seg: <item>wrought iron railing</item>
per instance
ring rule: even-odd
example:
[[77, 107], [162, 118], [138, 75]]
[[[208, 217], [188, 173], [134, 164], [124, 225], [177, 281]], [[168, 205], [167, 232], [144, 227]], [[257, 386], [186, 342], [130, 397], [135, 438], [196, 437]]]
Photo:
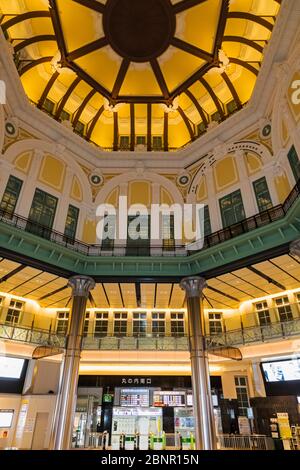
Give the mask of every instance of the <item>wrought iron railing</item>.
[[206, 337], [207, 348], [212, 349], [217, 347], [236, 346], [248, 345], [254, 343], [258, 343], [267, 342], [276, 339], [284, 339], [300, 335], [300, 318], [294, 318], [293, 320], [270, 323], [270, 324], [262, 326], [254, 326], [227, 331], [216, 335]]
[[[132, 350], [155, 351], [187, 351], [189, 348], [189, 340], [188, 336], [175, 336], [170, 335], [160, 336], [148, 334], [145, 336], [130, 336], [125, 334], [119, 337], [106, 334], [100, 337], [94, 334], [83, 336], [82, 344], [83, 350]], [[205, 336], [207, 349], [210, 350], [216, 349], [221, 347], [240, 346], [266, 342], [300, 336], [300, 318], [294, 318], [293, 320], [281, 322], [276, 322], [263, 326], [254, 326], [227, 331], [216, 335], [209, 335]], [[49, 330], [25, 327], [17, 325], [0, 324], [0, 339], [43, 345], [47, 345], [62, 348], [66, 346], [67, 337], [56, 333]]]
[[59, 335], [53, 332], [41, 329], [32, 328], [28, 328], [20, 326], [5, 324], [0, 324], [0, 339], [4, 340], [8, 340], [26, 343], [59, 347], [64, 348], [66, 344], [66, 336]]
[[[62, 233], [34, 222], [19, 215], [0, 210], [0, 222], [4, 223], [35, 235], [41, 238], [47, 239], [56, 244], [67, 248], [78, 253], [93, 257], [98, 256], [164, 256], [168, 257], [173, 256], [185, 256], [196, 253], [194, 249], [189, 249], [189, 245], [177, 244], [177, 242], [172, 240], [168, 240], [168, 245], [163, 243], [155, 245], [137, 243], [137, 245], [131, 244], [128, 247], [126, 243], [121, 245], [115, 243], [108, 246], [93, 244], [86, 244], [74, 238], [71, 238]], [[205, 237], [202, 250], [216, 245], [274, 222], [284, 218], [288, 211], [299, 197], [300, 193], [300, 179], [282, 205], [280, 204], [272, 208], [243, 220], [240, 222], [213, 233]]]

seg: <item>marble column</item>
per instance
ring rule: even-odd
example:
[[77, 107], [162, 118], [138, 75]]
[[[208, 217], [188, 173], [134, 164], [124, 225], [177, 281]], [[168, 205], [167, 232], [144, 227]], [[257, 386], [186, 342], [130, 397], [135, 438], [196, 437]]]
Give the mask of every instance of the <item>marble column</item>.
[[189, 335], [193, 396], [193, 400], [195, 423], [196, 450], [210, 450], [216, 448], [216, 439], [213, 410], [211, 396], [208, 356], [205, 345], [204, 326], [204, 315], [202, 295], [203, 290], [206, 286], [206, 282], [204, 278], [196, 277], [188, 277], [183, 279], [180, 284], [181, 288], [186, 291], [187, 302]]

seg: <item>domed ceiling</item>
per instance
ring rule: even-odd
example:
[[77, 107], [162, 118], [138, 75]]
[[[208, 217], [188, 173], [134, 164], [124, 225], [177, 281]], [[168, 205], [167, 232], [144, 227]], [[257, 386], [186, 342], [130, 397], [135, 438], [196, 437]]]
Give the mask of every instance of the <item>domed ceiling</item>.
[[241, 108], [251, 97], [263, 59], [264, 49], [270, 38], [280, 6], [280, 0], [0, 0], [2, 14], [1, 26], [9, 42], [13, 45], [15, 61], [25, 90], [31, 101], [86, 139], [106, 150], [175, 150], [188, 144]]

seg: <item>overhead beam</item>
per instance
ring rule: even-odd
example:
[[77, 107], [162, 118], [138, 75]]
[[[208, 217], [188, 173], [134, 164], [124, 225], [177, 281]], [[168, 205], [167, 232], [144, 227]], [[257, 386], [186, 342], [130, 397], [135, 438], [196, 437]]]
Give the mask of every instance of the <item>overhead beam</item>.
[[126, 75], [129, 67], [130, 65], [130, 60], [128, 59], [123, 59], [116, 79], [113, 88], [111, 95], [113, 100], [115, 100], [118, 96]]
[[118, 114], [118, 112], [113, 112], [113, 127], [114, 131], [113, 144], [113, 149], [114, 151], [118, 151], [119, 132]]
[[61, 23], [58, 9], [57, 4], [57, 0], [48, 0], [49, 2], [50, 12], [53, 26], [56, 37], [57, 42], [61, 55], [62, 61], [64, 61], [66, 57], [67, 53], [67, 48], [65, 43], [63, 31]]
[[57, 79], [59, 75], [59, 73], [57, 70], [51, 77], [48, 82], [45, 88], [37, 105], [37, 107], [41, 109], [42, 108], [47, 97], [52, 87]]
[[169, 130], [169, 114], [165, 112], [164, 115], [164, 128], [163, 132], [164, 140], [163, 144], [164, 146], [164, 151], [166, 151], [167, 153], [169, 146], [168, 140]]
[[203, 77], [200, 77], [199, 80], [200, 82], [207, 91], [208, 93], [211, 97], [214, 102], [217, 109], [220, 114], [222, 119], [226, 116], [225, 115], [223, 109], [219, 100], [213, 89]]
[[93, 10], [98, 12], [99, 13], [104, 13], [105, 9], [105, 5], [101, 3], [97, 0], [73, 0], [74, 2]]
[[255, 15], [251, 13], [245, 12], [229, 12], [227, 16], [227, 18], [243, 19], [254, 22], [266, 28], [271, 32], [273, 31], [274, 25], [261, 16]]
[[188, 130], [191, 140], [192, 141], [196, 140], [195, 139], [195, 134], [192, 126], [190, 121], [185, 113], [181, 107], [178, 107], [178, 111], [186, 126]]
[[7, 21], [1, 25], [3, 32], [5, 32], [10, 28], [20, 23], [29, 19], [40, 18], [51, 18], [51, 15], [49, 11], [31, 11], [21, 14], [17, 15]]
[[25, 74], [25, 73], [29, 71], [33, 68], [44, 63], [51, 62], [53, 58], [52, 56], [47, 56], [31, 61], [33, 62], [28, 63], [23, 67], [19, 70], [19, 75], [21, 76]]
[[185, 92], [185, 93], [189, 98], [192, 102], [196, 108], [201, 118], [205, 125], [206, 127], [208, 124], [208, 120], [205, 113], [203, 109], [196, 98], [191, 91], [187, 89]]
[[151, 151], [152, 149], [152, 106], [149, 102], [147, 105], [147, 151]]
[[153, 71], [157, 81], [162, 93], [164, 97], [167, 101], [170, 97], [169, 91], [162, 72], [157, 59], [152, 59], [150, 62]]
[[68, 287], [68, 285], [66, 285], [60, 288], [56, 289], [53, 291], [39, 298], [38, 301], [41, 301], [46, 299], [50, 297], [67, 289]]
[[81, 116], [84, 111], [85, 107], [89, 104], [88, 103], [97, 92], [96, 90], [92, 89], [87, 95], [84, 99], [76, 112], [75, 111], [74, 117], [72, 123], [74, 128], [77, 124], [80, 119]]
[[221, 75], [227, 86], [236, 104], [238, 109], [240, 109], [242, 108], [242, 104], [240, 100], [239, 96], [232, 82], [226, 73], [227, 72], [223, 72]]
[[193, 7], [201, 4], [206, 2], [208, 0], [183, 0], [173, 5], [173, 10], [176, 14], [184, 11]]
[[252, 48], [253, 48], [259, 52], [262, 53], [264, 49], [263, 47], [252, 40], [246, 38], [241, 36], [233, 36], [229, 35], [223, 37], [223, 42], [236, 42], [244, 44]]
[[79, 83], [80, 83], [81, 79], [80, 77], [76, 77], [70, 86], [65, 94], [62, 98], [57, 108], [55, 115], [56, 118], [59, 118], [61, 113], [63, 110], [69, 98]]
[[0, 284], [7, 281], [9, 279], [20, 272], [24, 270], [26, 266], [21, 265], [19, 266], [10, 272], [3, 276], [0, 280]]
[[258, 76], [259, 71], [253, 66], [247, 62], [237, 58], [229, 57], [230, 62], [245, 68], [246, 69], [252, 73], [256, 76]]
[[23, 41], [17, 44], [14, 48], [15, 53], [17, 53], [19, 52], [26, 47], [31, 45], [35, 43], [49, 41], [56, 41], [56, 37], [57, 36], [49, 34], [49, 35], [44, 34], [46, 35], [42, 35], [34, 36]]
[[214, 58], [217, 63], [219, 55], [219, 50], [221, 49], [226, 26], [228, 11], [229, 13], [229, 0], [222, 0], [222, 4], [219, 19], [217, 30], [214, 47]]
[[100, 106], [102, 107], [99, 109], [88, 127], [86, 137], [87, 140], [90, 140], [91, 137], [94, 129], [99, 119], [104, 111], [104, 106]]
[[204, 60], [208, 62], [213, 62], [214, 58], [212, 55], [202, 49], [195, 46], [180, 39], [176, 37], [173, 37], [170, 43], [175, 47], [195, 56]]
[[96, 40], [73, 51], [68, 53], [67, 56], [68, 61], [73, 61], [81, 57], [89, 54], [104, 47], [108, 44], [108, 41], [106, 37], [102, 37], [102, 38]]
[[249, 266], [248, 269], [259, 276], [264, 279], [271, 284], [272, 284], [284, 291], [287, 290], [285, 286], [265, 274], [259, 270], [253, 267], [254, 266]]
[[134, 151], [135, 147], [135, 107], [134, 103], [130, 103], [130, 150], [133, 151]]

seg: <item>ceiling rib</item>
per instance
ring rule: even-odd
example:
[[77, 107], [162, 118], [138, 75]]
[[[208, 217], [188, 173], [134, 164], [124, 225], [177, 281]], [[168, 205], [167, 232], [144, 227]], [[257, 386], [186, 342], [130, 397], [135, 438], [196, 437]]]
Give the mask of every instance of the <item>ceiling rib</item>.
[[[40, 289], [41, 286], [37, 287], [28, 292], [27, 292], [23, 295], [26, 296], [32, 294], [36, 291]], [[54, 277], [56, 278], [50, 280], [50, 281], [47, 282], [42, 285], [43, 288], [51, 283], [56, 280], [59, 279], [59, 276]]]
[[226, 26], [228, 11], [229, 13], [229, 0], [222, 0], [222, 4], [219, 19], [214, 47], [214, 55], [215, 61], [218, 61], [219, 55], [219, 51], [222, 47], [222, 44]]
[[227, 18], [243, 19], [254, 22], [266, 28], [271, 32], [273, 31], [274, 25], [268, 21], [266, 19], [256, 15], [250, 13], [244, 12], [229, 12], [227, 16]]
[[178, 38], [174, 37], [173, 37], [171, 41], [171, 45], [186, 52], [204, 60], [208, 62], [213, 62], [214, 59], [213, 56], [200, 48], [197, 47]]
[[123, 59], [116, 79], [113, 87], [112, 94], [112, 100], [116, 100], [118, 96], [123, 83], [129, 67], [130, 65], [130, 60], [126, 59]]
[[183, 0], [173, 5], [173, 9], [176, 14], [184, 11], [198, 5], [206, 2], [208, 0]]
[[149, 102], [147, 105], [147, 151], [151, 151], [152, 149], [152, 138], [151, 140], [152, 134], [152, 106]]
[[57, 289], [56, 289], [53, 291], [39, 298], [38, 301], [41, 301], [46, 299], [65, 290], [68, 289], [68, 285], [66, 285], [61, 287]]
[[103, 37], [79, 48], [73, 51], [68, 53], [66, 58], [70, 62], [80, 58], [81, 57], [87, 55], [108, 45], [108, 41], [106, 37]]
[[59, 118], [69, 98], [77, 86], [81, 81], [81, 79], [80, 77], [76, 77], [70, 86], [65, 94], [62, 98], [57, 108], [55, 115], [56, 118]]
[[187, 89], [185, 92], [185, 93], [190, 99], [196, 108], [201, 118], [205, 125], [206, 127], [208, 124], [208, 120], [203, 109], [196, 98], [191, 91]]
[[270, 283], [276, 286], [282, 290], [287, 290], [285, 286], [284, 286], [280, 283], [263, 273], [259, 270], [253, 267], [254, 266], [249, 266], [248, 269], [254, 273], [258, 275], [269, 282]]
[[83, 101], [76, 112], [75, 111], [73, 122], [72, 122], [74, 127], [76, 127], [77, 124], [80, 119], [81, 116], [85, 109], [85, 108], [88, 104], [88, 103], [97, 92], [96, 90], [92, 89], [84, 99]]
[[181, 107], [178, 107], [178, 111], [186, 126], [188, 130], [191, 140], [191, 141], [195, 140], [195, 134], [191, 123], [189, 119]]
[[67, 50], [64, 38], [63, 30], [62, 27], [58, 10], [57, 5], [57, 1], [55, 0], [47, 0], [49, 1], [49, 5], [52, 22], [54, 30], [57, 40], [58, 47], [60, 51], [61, 55], [62, 63], [65, 59], [67, 54]]
[[290, 277], [296, 281], [300, 283], [300, 279], [299, 279], [292, 275], [287, 271], [281, 267], [277, 265], [274, 261], [269, 260], [270, 264], [271, 264], [278, 269], [279, 269]]
[[[252, 283], [247, 280], [247, 281], [236, 274], [235, 273], [231, 273], [233, 276], [244, 282], [245, 282], [256, 289], [261, 291], [262, 292], [266, 295], [268, 295], [271, 293], [267, 291], [256, 285]], [[250, 295], [249, 293], [248, 295]]]
[[262, 53], [264, 48], [253, 40], [248, 39], [241, 36], [235, 36], [229, 35], [223, 37], [223, 42], [236, 42], [244, 44], [256, 50], [260, 53]]
[[101, 3], [97, 0], [74, 0], [74, 2], [79, 4], [83, 6], [91, 9], [96, 11], [100, 13], [103, 13], [105, 9], [105, 5]]
[[10, 293], [14, 291], [14, 290], [19, 288], [19, 287], [23, 286], [27, 283], [32, 281], [34, 279], [40, 276], [42, 272], [41, 271], [37, 274], [36, 274], [29, 279], [27, 279], [19, 284], [15, 286], [7, 292]]
[[163, 96], [166, 100], [169, 100], [170, 97], [168, 88], [166, 83], [162, 72], [158, 62], [157, 59], [152, 59], [150, 62], [152, 68], [159, 86], [162, 92]]
[[28, 63], [23, 67], [19, 70], [19, 73], [20, 77], [33, 68], [44, 63], [51, 62], [53, 58], [52, 56], [47, 56], [31, 61], [33, 62]]
[[104, 106], [100, 106], [102, 107], [99, 109], [88, 127], [86, 137], [89, 141], [91, 137], [91, 136], [96, 125], [99, 119], [104, 111]]
[[239, 97], [237, 92], [232, 82], [226, 73], [227, 72], [223, 72], [222, 75], [222, 77], [226, 84], [236, 104], [238, 109], [240, 109], [242, 108], [242, 104]]
[[21, 14], [19, 14], [10, 19], [1, 25], [3, 32], [5, 32], [10, 28], [18, 24], [19, 23], [29, 19], [40, 18], [51, 18], [51, 15], [49, 11], [31, 11], [33, 12], [28, 12]]
[[21, 265], [19, 266], [10, 272], [3, 276], [0, 280], [0, 284], [7, 281], [9, 279], [20, 272], [25, 269], [25, 266], [23, 265]]
[[169, 146], [168, 142], [169, 136], [169, 114], [165, 112], [164, 115], [164, 127], [163, 131], [164, 139], [163, 138], [164, 151], [168, 151]]
[[259, 72], [257, 69], [247, 62], [237, 58], [229, 57], [230, 62], [245, 68], [255, 75], [257, 76]]
[[47, 97], [52, 87], [57, 79], [59, 75], [59, 73], [57, 70], [51, 77], [48, 82], [43, 92], [37, 105], [37, 107], [41, 109], [42, 108]]
[[217, 96], [212, 88], [208, 83], [203, 77], [200, 77], [199, 80], [201, 84], [202, 84], [209, 94], [213, 100], [219, 113], [220, 113], [221, 118], [223, 119], [225, 116], [223, 109]]
[[17, 44], [14, 48], [15, 53], [17, 53], [21, 51], [22, 49], [35, 43], [49, 41], [56, 41], [56, 36], [51, 34], [46, 35], [45, 33], [44, 35], [40, 35], [29, 38]]
[[118, 151], [119, 130], [118, 116], [118, 112], [114, 112], [113, 115], [114, 127], [113, 125], [114, 130], [113, 145], [113, 151]]
[[130, 103], [130, 150], [133, 151], [134, 151], [135, 147], [135, 107], [134, 103]]

